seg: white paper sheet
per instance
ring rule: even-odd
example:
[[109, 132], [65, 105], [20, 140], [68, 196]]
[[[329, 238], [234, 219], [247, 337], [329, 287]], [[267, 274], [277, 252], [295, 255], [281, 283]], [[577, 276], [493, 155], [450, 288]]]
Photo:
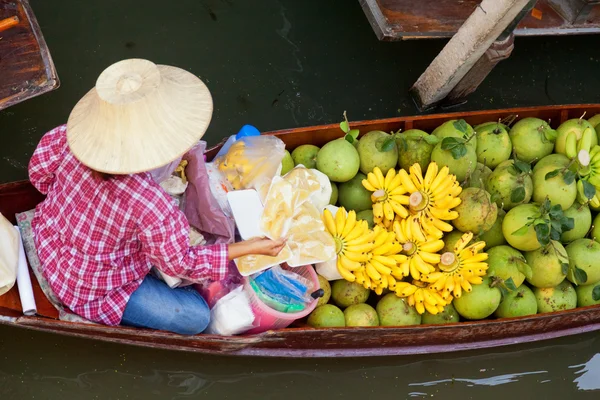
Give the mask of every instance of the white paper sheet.
[[19, 254], [18, 258], [17, 281], [18, 289], [23, 310], [24, 315], [31, 316], [37, 314], [37, 307], [35, 301], [25, 253], [20, 231], [18, 227], [14, 226], [19, 236]]

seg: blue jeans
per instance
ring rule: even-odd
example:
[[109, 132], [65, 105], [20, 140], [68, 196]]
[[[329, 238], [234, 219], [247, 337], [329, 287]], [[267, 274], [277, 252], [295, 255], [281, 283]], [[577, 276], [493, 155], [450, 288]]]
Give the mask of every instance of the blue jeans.
[[126, 306], [121, 323], [123, 325], [169, 331], [184, 335], [194, 335], [203, 332], [209, 324], [210, 318], [210, 310], [206, 302], [198, 292], [190, 287], [172, 289], [164, 282], [148, 274], [140, 286], [131, 296]]

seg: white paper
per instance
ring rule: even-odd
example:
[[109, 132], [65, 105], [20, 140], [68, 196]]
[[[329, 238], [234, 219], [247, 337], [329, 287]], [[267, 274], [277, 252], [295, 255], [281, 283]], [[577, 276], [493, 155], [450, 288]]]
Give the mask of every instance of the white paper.
[[231, 208], [237, 228], [243, 240], [248, 240], [257, 237], [263, 237], [264, 235], [260, 228], [260, 219], [264, 210], [261, 200], [256, 190], [251, 189], [247, 190], [238, 190], [227, 193], [227, 198]]
[[24, 316], [25, 315], [30, 316], [37, 314], [37, 307], [35, 301], [26, 257], [19, 228], [15, 225], [14, 227], [18, 234], [19, 250], [17, 276], [17, 283]]

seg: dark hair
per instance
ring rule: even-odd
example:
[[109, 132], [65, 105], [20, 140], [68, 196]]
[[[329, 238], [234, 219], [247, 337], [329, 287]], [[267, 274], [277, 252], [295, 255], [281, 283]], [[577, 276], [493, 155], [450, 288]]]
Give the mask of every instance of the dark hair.
[[110, 174], [105, 173], [93, 170], [91, 170], [92, 176], [95, 180], [96, 179], [104, 181], [107, 181], [113, 178], [114, 176]]

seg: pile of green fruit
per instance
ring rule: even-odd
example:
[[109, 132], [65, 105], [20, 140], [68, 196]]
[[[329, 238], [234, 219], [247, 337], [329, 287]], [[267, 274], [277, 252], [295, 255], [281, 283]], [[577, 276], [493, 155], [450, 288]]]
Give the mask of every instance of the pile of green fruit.
[[442, 237], [449, 250], [466, 231], [474, 234], [473, 242], [485, 241], [489, 267], [483, 283], [451, 302], [444, 313], [433, 316], [426, 313], [421, 316], [402, 299], [384, 294], [378, 296], [359, 285], [341, 280], [332, 282], [331, 304], [320, 304], [309, 317], [308, 323], [313, 326], [364, 326], [454, 322], [459, 319], [476, 320], [494, 316], [502, 318], [572, 309], [578, 307], [600, 304], [600, 155], [600, 114], [588, 120], [581, 118], [569, 120], [554, 129], [547, 122], [537, 118], [524, 118], [517, 121], [492, 121], [472, 127], [464, 120], [447, 121], [430, 133], [415, 129], [393, 133], [372, 130], [358, 139], [359, 132], [350, 128], [346, 119], [340, 126], [345, 135], [320, 147], [308, 144], [295, 148], [286, 162], [289, 168], [299, 164], [318, 169], [329, 177], [333, 190], [331, 203], [357, 212], [357, 218], [366, 220], [373, 226], [372, 195], [361, 183], [376, 166], [385, 174], [392, 168], [408, 169], [414, 163], [419, 163], [424, 171], [433, 160], [441, 167], [447, 166], [462, 184], [461, 203], [456, 209], [460, 216], [451, 222], [455, 230]]

